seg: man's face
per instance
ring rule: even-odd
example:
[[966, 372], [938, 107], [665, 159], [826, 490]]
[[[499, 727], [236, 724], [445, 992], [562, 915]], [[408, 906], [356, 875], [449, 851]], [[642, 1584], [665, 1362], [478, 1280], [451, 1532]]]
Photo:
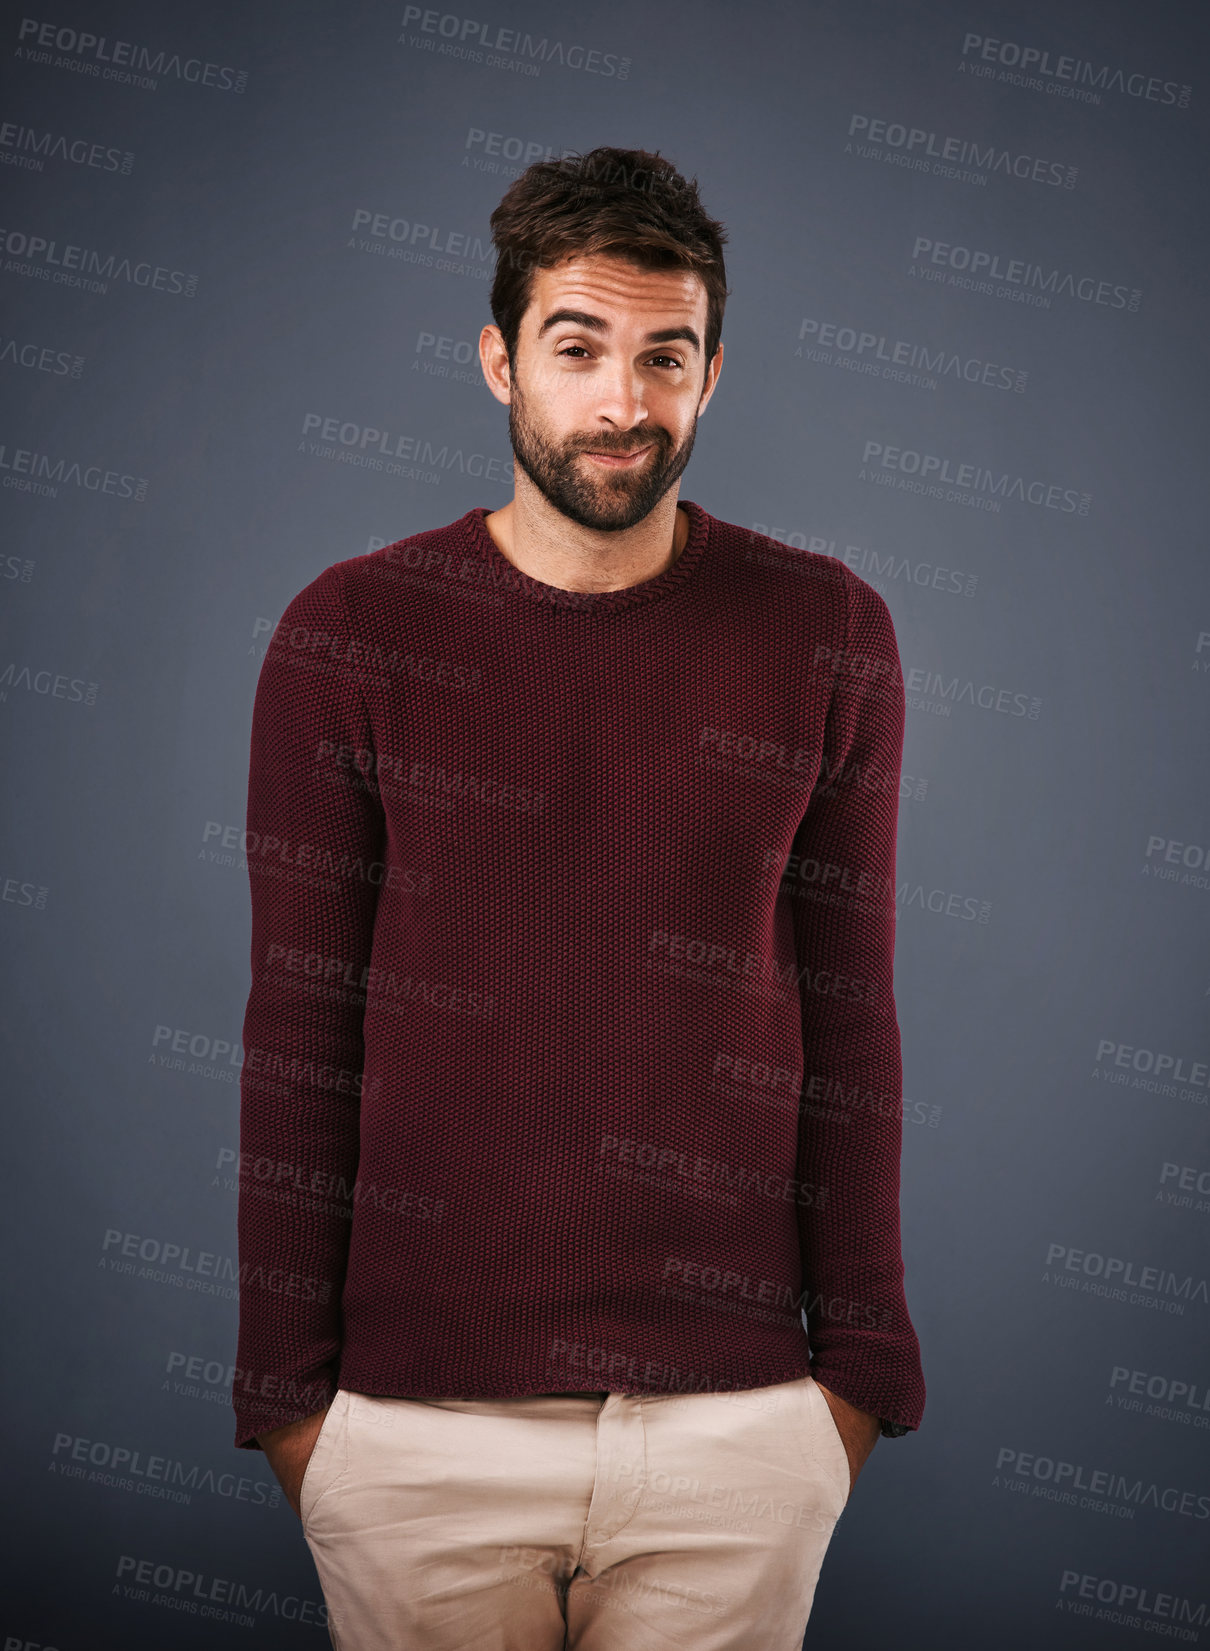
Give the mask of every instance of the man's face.
[[594, 255], [536, 271], [530, 304], [521, 322], [509, 407], [509, 434], [517, 463], [550, 504], [579, 525], [605, 532], [629, 529], [643, 520], [683, 473], [693, 450], [697, 420], [712, 392], [722, 361], [721, 344], [708, 374], [703, 353], [707, 299], [701, 279], [686, 271], [643, 271], [613, 257]]

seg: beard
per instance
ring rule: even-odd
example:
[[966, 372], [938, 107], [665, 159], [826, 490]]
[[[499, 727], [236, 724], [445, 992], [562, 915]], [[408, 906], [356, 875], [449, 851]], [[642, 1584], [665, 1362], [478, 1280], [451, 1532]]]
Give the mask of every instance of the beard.
[[[684, 443], [675, 448], [667, 431], [652, 427], [637, 428], [627, 432], [570, 438], [561, 442], [550, 437], [530, 411], [514, 371], [509, 409], [509, 436], [516, 461], [540, 493], [559, 512], [581, 526], [603, 532], [625, 531], [641, 523], [684, 472], [693, 451], [697, 425], [696, 415]], [[650, 444], [651, 448], [634, 468], [620, 469], [597, 466], [581, 455], [591, 451], [622, 454]]]

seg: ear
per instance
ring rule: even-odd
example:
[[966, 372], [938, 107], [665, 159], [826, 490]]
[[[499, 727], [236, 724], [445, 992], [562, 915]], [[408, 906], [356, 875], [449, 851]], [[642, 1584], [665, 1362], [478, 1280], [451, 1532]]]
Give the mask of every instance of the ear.
[[511, 376], [509, 368], [507, 349], [500, 329], [492, 323], [483, 327], [479, 340], [479, 352], [481, 368], [490, 391], [496, 399], [506, 406], [511, 403]]

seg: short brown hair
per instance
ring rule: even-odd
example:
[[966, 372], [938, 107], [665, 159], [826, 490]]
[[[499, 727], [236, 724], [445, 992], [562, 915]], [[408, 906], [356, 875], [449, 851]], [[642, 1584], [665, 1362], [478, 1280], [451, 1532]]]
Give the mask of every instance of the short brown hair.
[[531, 301], [534, 269], [548, 268], [573, 255], [610, 254], [646, 269], [687, 269], [699, 276], [707, 292], [707, 314], [704, 344], [706, 367], [718, 349], [728, 289], [722, 247], [728, 236], [722, 224], [705, 213], [699, 198], [696, 178], [687, 183], [669, 160], [654, 152], [600, 146], [590, 152], [532, 164], [509, 188], [489, 219], [498, 259], [490, 295], [491, 314], [502, 335], [513, 370], [521, 321]]

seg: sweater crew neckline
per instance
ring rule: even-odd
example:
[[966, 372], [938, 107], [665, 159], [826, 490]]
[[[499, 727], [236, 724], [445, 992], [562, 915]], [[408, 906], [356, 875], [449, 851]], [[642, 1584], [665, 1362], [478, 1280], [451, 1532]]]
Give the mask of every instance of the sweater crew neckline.
[[663, 598], [684, 587], [702, 561], [709, 542], [709, 514], [692, 500], [678, 499], [690, 518], [689, 535], [681, 554], [671, 566], [651, 578], [612, 591], [594, 592], [567, 589], [547, 584], [517, 568], [500, 549], [486, 526], [486, 518], [496, 507], [482, 506], [472, 508], [463, 518], [468, 534], [493, 571], [493, 582], [532, 602], [596, 615], [628, 610]]

